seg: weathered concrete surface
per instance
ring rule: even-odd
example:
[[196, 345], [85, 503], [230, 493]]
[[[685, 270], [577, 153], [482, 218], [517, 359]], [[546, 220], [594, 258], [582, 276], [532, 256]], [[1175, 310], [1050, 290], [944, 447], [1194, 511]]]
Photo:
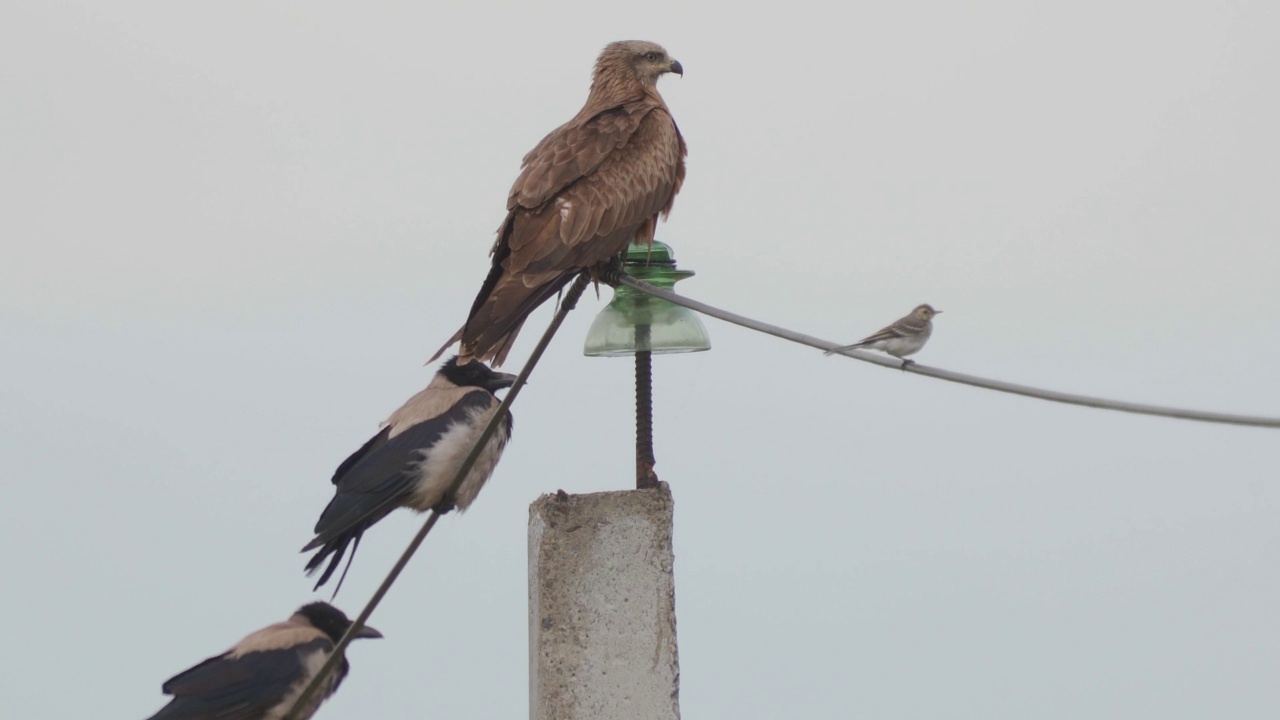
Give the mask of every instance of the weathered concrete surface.
[[674, 600], [672, 533], [673, 502], [666, 482], [655, 489], [576, 495], [543, 495], [529, 507], [530, 720], [678, 720], [679, 675]]

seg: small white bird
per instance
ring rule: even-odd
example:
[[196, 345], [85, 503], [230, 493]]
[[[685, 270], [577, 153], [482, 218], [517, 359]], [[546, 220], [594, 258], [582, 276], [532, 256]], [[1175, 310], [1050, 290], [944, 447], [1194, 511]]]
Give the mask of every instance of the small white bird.
[[914, 361], [904, 359], [922, 349], [932, 334], [932, 318], [943, 311], [933, 309], [929, 304], [921, 304], [910, 313], [888, 326], [856, 343], [826, 351], [824, 355], [860, 348], [866, 348], [880, 350], [903, 360], [903, 368]]

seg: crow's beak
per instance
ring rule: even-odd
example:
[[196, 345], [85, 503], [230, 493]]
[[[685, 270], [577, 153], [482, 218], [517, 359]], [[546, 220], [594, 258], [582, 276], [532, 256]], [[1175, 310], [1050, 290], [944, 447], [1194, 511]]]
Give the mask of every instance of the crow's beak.
[[380, 639], [384, 637], [381, 632], [370, 626], [363, 626], [354, 636], [355, 639]]

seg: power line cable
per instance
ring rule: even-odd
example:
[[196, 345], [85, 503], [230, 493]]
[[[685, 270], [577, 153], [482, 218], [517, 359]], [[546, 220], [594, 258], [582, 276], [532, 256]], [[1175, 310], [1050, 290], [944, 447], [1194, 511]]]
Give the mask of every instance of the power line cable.
[[[1222, 424], [1271, 428], [1280, 428], [1280, 418], [1231, 414], [1137, 403], [1062, 392], [1012, 383], [956, 372], [912, 362], [904, 367], [900, 361], [860, 350], [848, 350], [837, 353], [857, 360], [951, 382], [1054, 402], [1139, 414]], [[649, 284], [617, 269], [612, 269], [601, 276], [610, 284], [619, 284], [724, 321], [800, 344], [826, 351], [836, 349], [841, 345], [730, 312]]]

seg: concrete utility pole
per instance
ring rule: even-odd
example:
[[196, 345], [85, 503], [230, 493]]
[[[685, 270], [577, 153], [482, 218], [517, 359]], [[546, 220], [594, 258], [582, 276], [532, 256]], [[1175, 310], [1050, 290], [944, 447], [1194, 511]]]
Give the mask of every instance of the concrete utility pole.
[[678, 720], [679, 673], [674, 596], [672, 536], [673, 502], [666, 482], [653, 489], [569, 495], [562, 492], [542, 496], [530, 506], [529, 535], [530, 705], [530, 720]]

